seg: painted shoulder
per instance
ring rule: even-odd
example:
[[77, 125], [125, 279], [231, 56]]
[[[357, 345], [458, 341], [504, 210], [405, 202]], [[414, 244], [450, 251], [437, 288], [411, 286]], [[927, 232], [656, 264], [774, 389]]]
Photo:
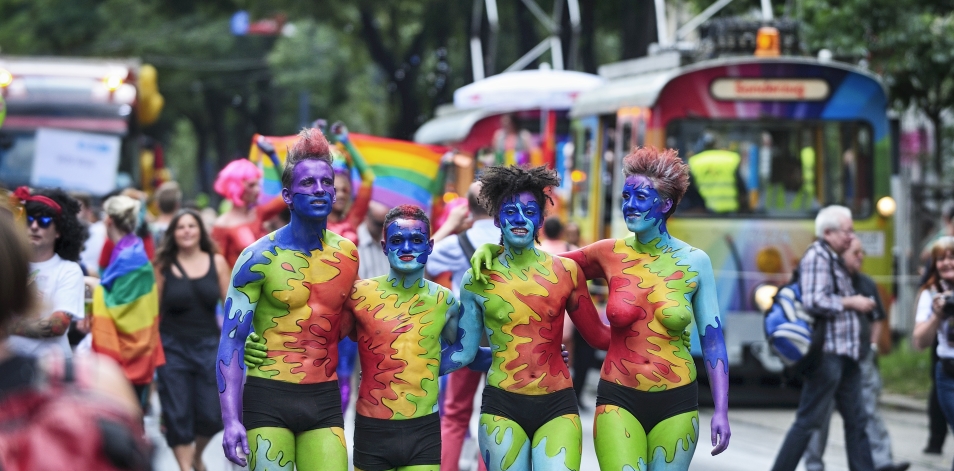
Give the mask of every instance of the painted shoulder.
[[430, 280], [425, 280], [426, 285], [431, 293], [435, 296], [442, 294], [445, 301], [449, 304], [453, 304], [457, 302], [456, 298], [451, 290], [437, 283]]
[[337, 246], [341, 251], [348, 252], [354, 250], [356, 253], [357, 249], [355, 244], [348, 239], [329, 230], [325, 230], [324, 243], [330, 246]]

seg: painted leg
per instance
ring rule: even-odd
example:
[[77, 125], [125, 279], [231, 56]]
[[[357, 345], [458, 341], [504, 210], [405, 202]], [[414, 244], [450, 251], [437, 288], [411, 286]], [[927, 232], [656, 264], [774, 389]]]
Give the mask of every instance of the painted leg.
[[656, 425], [649, 433], [647, 437], [651, 456], [649, 466], [649, 471], [683, 471], [688, 470], [698, 441], [699, 425], [698, 411], [691, 411], [668, 418]]
[[488, 471], [531, 471], [531, 463], [530, 440], [524, 431], [515, 421], [501, 417], [481, 413], [478, 428], [478, 438], [481, 454]]
[[433, 464], [431, 465], [419, 465], [398, 467], [395, 471], [440, 471], [440, 464]]
[[248, 461], [248, 471], [294, 471], [295, 463], [295, 436], [290, 430], [276, 427], [262, 427], [247, 431], [248, 443], [251, 451]]
[[307, 431], [298, 435], [296, 441], [298, 458], [296, 462], [298, 471], [348, 471], [348, 458], [346, 441], [343, 428], [332, 427]]
[[569, 414], [552, 419], [537, 430], [532, 440], [531, 453], [534, 471], [579, 471], [582, 457], [582, 428], [579, 415], [575, 414]]
[[595, 449], [601, 471], [646, 471], [648, 467], [648, 444], [646, 432], [637, 419], [628, 411], [617, 406], [609, 405], [601, 405], [596, 408], [594, 424], [594, 435]]

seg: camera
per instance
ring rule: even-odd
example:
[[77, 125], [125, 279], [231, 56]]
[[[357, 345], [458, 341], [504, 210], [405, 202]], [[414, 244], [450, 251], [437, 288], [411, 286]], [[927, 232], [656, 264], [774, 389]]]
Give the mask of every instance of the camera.
[[944, 301], [942, 308], [942, 318], [949, 318], [954, 317], [954, 294], [950, 294], [943, 297]]

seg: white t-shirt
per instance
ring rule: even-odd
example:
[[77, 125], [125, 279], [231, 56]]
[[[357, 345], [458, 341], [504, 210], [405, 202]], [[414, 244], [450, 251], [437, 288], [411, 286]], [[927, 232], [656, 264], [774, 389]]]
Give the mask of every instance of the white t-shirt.
[[[40, 298], [39, 311], [41, 318], [49, 317], [53, 312], [62, 311], [67, 313], [77, 320], [83, 319], [85, 315], [84, 305], [85, 289], [82, 271], [78, 263], [64, 260], [55, 254], [52, 258], [44, 262], [31, 263], [30, 276]], [[9, 339], [8, 345], [14, 353], [29, 356], [36, 356], [46, 349], [58, 345], [66, 356], [71, 356], [71, 351], [66, 332], [60, 336], [42, 339], [36, 339], [13, 335]]]
[[99, 259], [107, 237], [105, 225], [103, 221], [99, 221], [92, 224], [88, 227], [89, 232], [89, 236], [85, 243], [84, 248], [80, 256], [80, 260], [91, 275], [96, 275], [99, 270]]
[[[933, 318], [932, 303], [936, 292], [933, 290], [923, 290], [918, 300], [916, 311], [916, 323], [928, 321]], [[948, 326], [949, 320], [945, 320], [939, 326], [937, 332], [938, 344], [937, 353], [940, 358], [954, 358], [954, 346], [948, 343], [946, 334]]]

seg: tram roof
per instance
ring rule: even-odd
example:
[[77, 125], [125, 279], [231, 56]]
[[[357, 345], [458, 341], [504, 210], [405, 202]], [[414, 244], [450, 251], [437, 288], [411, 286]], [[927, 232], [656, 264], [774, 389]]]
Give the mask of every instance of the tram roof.
[[662, 89], [671, 81], [677, 77], [708, 68], [748, 64], [792, 63], [817, 65], [842, 69], [865, 76], [875, 81], [884, 89], [881, 79], [870, 71], [849, 64], [833, 61], [823, 61], [810, 57], [757, 58], [753, 56], [737, 56], [703, 61], [684, 66], [661, 70], [652, 70], [645, 73], [625, 76], [611, 79], [606, 85], [580, 94], [570, 111], [572, 117], [612, 114], [622, 108], [631, 107], [650, 107], [655, 104]]

